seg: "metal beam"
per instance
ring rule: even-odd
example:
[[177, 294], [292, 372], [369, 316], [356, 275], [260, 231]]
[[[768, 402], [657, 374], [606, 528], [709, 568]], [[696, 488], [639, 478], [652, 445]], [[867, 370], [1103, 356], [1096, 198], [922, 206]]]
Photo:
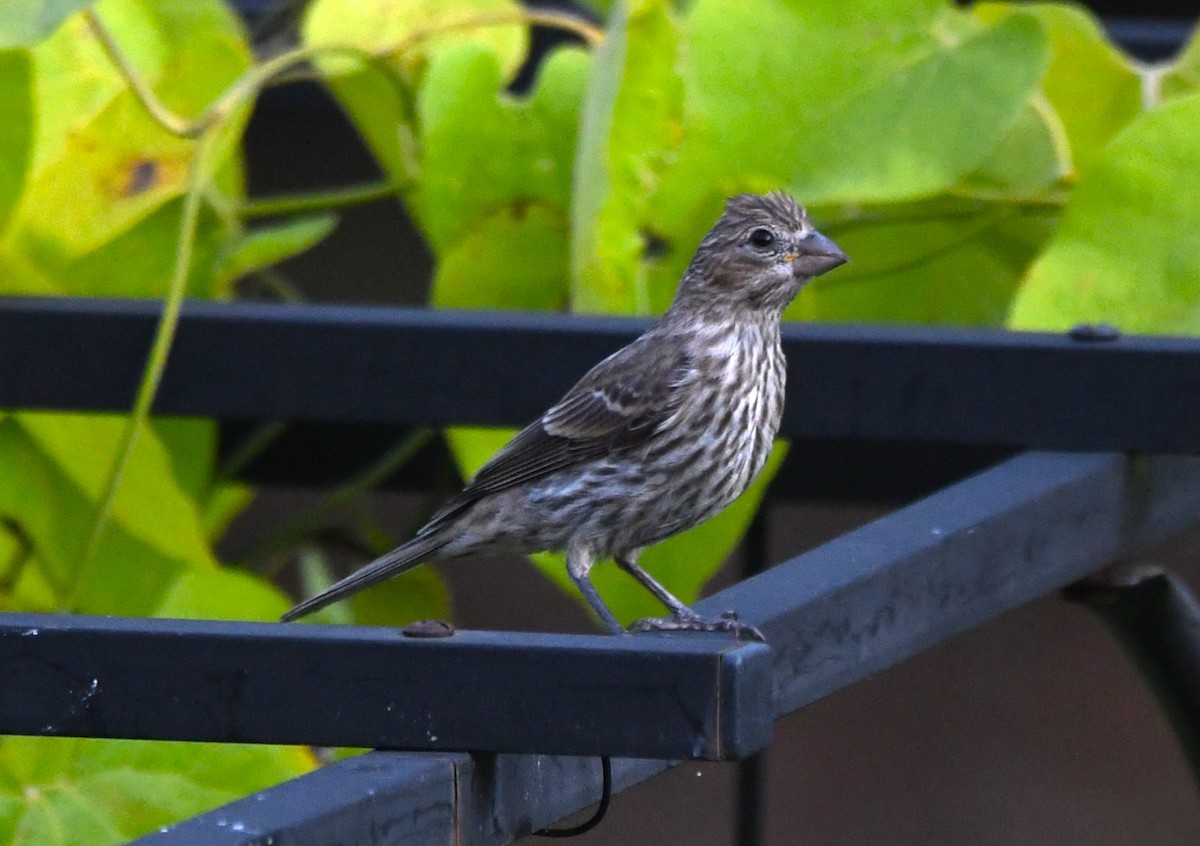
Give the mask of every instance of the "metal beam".
[[[505, 843], [553, 824], [558, 818], [599, 801], [601, 780], [599, 760], [593, 758], [377, 751], [338, 761], [306, 775], [176, 825], [169, 826], [134, 841], [135, 846], [265, 846], [271, 844], [294, 846], [461, 846]], [[624, 789], [672, 766], [669, 761], [614, 760], [614, 790]]]
[[697, 606], [708, 609], [731, 607], [764, 632], [775, 657], [776, 713], [787, 713], [886, 667], [1167, 538], [1200, 521], [1200, 458], [1111, 454], [1025, 453], [739, 584]]
[[772, 727], [769, 649], [760, 644], [738, 642], [726, 636], [677, 639], [461, 631], [446, 637], [412, 638], [395, 629], [31, 614], [0, 614], [0, 734], [15, 734], [375, 747], [432, 750], [520, 751], [557, 754], [720, 759], [739, 759], [767, 746]]
[[[392, 423], [418, 425], [521, 425], [538, 415], [594, 363], [633, 337], [647, 324], [637, 320], [540, 314], [199, 302], [186, 304], [155, 410], [162, 414], [229, 418]], [[978, 330], [788, 324], [783, 337], [790, 364], [783, 434], [789, 437], [887, 439], [1045, 448], [1200, 453], [1200, 398], [1195, 375], [1200, 369], [1200, 341], [1164, 338], [1051, 335]], [[4, 298], [0, 305], [0, 407], [109, 411], [129, 408], [161, 306], [154, 301]]]
[[[773, 652], [774, 715], [781, 716], [967, 629], [1168, 538], [1200, 520], [1200, 458], [1027, 453], [730, 588], [698, 605], [707, 614], [735, 607], [744, 620], [763, 628]], [[430, 830], [413, 808], [428, 786], [407, 774], [408, 753], [373, 753], [358, 765], [346, 761], [142, 839], [143, 846], [183, 846], [192, 844], [325, 843], [335, 831], [341, 843], [502, 844], [586, 807], [598, 798], [599, 770], [595, 760], [514, 755], [453, 760], [455, 814], [435, 810], [453, 828]], [[352, 792], [343, 793], [344, 805], [317, 819], [273, 819], [255, 806], [305, 807], [307, 798], [370, 760], [399, 769], [386, 788], [391, 799], [365, 808]], [[614, 783], [618, 791], [669, 766], [661, 761], [618, 760], [613, 763]], [[242, 839], [216, 839], [234, 820], [254, 819], [255, 833]]]

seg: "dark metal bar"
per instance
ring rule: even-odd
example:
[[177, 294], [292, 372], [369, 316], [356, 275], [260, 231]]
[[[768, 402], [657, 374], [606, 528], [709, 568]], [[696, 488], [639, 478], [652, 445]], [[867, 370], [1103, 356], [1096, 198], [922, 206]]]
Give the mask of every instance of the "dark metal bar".
[[[600, 764], [593, 758], [376, 751], [334, 763], [296, 779], [138, 839], [137, 846], [264, 846], [271, 843], [292, 846], [383, 846], [388, 843], [409, 846], [463, 846], [467, 844], [503, 844], [543, 828], [567, 815], [561, 808], [583, 809], [596, 803], [600, 795]], [[668, 761], [614, 760], [614, 787], [623, 790], [671, 766]]]
[[1129, 53], [1144, 62], [1163, 62], [1171, 59], [1187, 44], [1195, 25], [1195, 10], [1191, 7], [1185, 13], [1180, 2], [1175, 10], [1177, 17], [1173, 18], [1165, 10], [1156, 14], [1149, 10], [1141, 9], [1139, 15], [1133, 16], [1127, 14], [1134, 7], [1126, 6], [1123, 10], [1126, 14], [1109, 13], [1101, 21], [1109, 37]]
[[[1200, 458], [1029, 453], [1023, 455], [758, 575], [699, 604], [708, 614], [730, 607], [766, 632], [773, 652], [774, 715], [783, 715], [971, 627], [1178, 533], [1200, 519]], [[569, 815], [597, 801], [599, 780], [595, 760], [500, 754], [459, 769], [455, 830], [406, 840], [409, 828], [386, 803], [365, 813], [358, 807], [335, 816], [347, 843], [366, 843], [385, 821], [399, 843], [500, 844]], [[245, 806], [245, 801], [177, 825], [168, 839], [147, 839], [156, 846], [203, 843], [202, 833]], [[614, 784], [618, 791], [669, 766], [667, 762], [618, 760], [614, 762]], [[303, 778], [265, 791], [266, 801], [301, 804], [311, 788]], [[291, 843], [323, 843], [323, 829], [287, 829]]]
[[391, 629], [0, 613], [0, 734], [17, 734], [377, 747], [434, 750], [475, 750], [676, 758], [738, 759], [765, 747], [772, 729], [768, 648], [720, 637], [683, 639], [465, 632], [442, 638], [413, 639]]
[[[188, 303], [155, 409], [161, 414], [213, 416], [221, 418], [444, 424], [517, 425], [534, 418], [595, 362], [636, 335], [644, 321], [555, 315], [233, 303]], [[1137, 336], [1093, 343], [1064, 336], [992, 331], [794, 324], [784, 330], [790, 370], [783, 434], [794, 437], [889, 439], [1064, 449], [1131, 449], [1159, 452], [1200, 452], [1200, 341]], [[148, 300], [6, 299], [0, 303], [0, 407], [113, 410], [130, 407], [160, 306]]]
[[1069, 599], [1085, 604], [1097, 615], [1127, 652], [1141, 673], [1171, 724], [1188, 759], [1195, 777], [1200, 782], [1200, 603], [1180, 578], [1151, 565], [1118, 565], [1067, 587], [1064, 595]]
[[1119, 454], [1025, 453], [739, 584], [697, 605], [709, 613], [730, 607], [765, 633], [775, 660], [776, 712], [789, 712], [1042, 595], [1062, 587], [1200, 521], [1200, 458], [1161, 456], [1131, 457]]
[[470, 770], [472, 758], [464, 753], [423, 753], [375, 752], [337, 762], [286, 783], [290, 789], [273, 788], [206, 814], [146, 835], [134, 842], [147, 846], [267, 846], [271, 844], [294, 846], [414, 844], [451, 844], [450, 833], [456, 829], [461, 769]]

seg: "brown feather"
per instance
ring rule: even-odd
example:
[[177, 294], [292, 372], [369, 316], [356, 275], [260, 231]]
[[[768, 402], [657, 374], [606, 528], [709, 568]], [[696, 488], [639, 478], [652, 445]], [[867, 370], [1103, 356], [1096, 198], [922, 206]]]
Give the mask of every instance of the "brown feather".
[[632, 448], [649, 440], [656, 428], [672, 414], [683, 394], [677, 389], [691, 372], [691, 362], [683, 345], [672, 335], [651, 332], [597, 364], [555, 406], [520, 432], [476, 473], [460, 494], [438, 511], [420, 533], [425, 535], [436, 531], [483, 496], [518, 486], [619, 450]]

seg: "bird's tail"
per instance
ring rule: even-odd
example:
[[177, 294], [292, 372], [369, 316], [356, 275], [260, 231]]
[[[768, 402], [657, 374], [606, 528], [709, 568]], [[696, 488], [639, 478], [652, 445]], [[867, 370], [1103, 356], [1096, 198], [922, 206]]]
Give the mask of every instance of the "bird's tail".
[[419, 536], [375, 560], [316, 595], [298, 604], [283, 615], [280, 621], [287, 622], [305, 616], [356, 592], [417, 567], [436, 552], [451, 539], [443, 533], [435, 533]]

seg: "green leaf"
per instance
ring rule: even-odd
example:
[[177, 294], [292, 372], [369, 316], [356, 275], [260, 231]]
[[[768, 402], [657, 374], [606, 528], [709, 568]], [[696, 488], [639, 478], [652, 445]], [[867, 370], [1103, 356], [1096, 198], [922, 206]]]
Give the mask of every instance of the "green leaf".
[[[1026, 18], [986, 27], [966, 14], [937, 2], [903, 3], [863, 0], [850, 4], [753, 0], [740, 10], [737, 26], [731, 26], [723, 4], [698, 0], [682, 19], [683, 39], [676, 62], [649, 79], [639, 76], [642, 88], [673, 87], [675, 74], [682, 73], [684, 84], [682, 139], [650, 181], [649, 203], [623, 197], [613, 202], [632, 211], [600, 237], [592, 233], [592, 256], [604, 255], [615, 279], [596, 300], [611, 296], [615, 308], [639, 308], [658, 312], [667, 306], [697, 243], [718, 216], [725, 198], [737, 192], [788, 188], [811, 205], [843, 200], [850, 204], [892, 202], [974, 188], [971, 179], [990, 179], [989, 188], [1043, 186], [1061, 171], [1051, 126], [1029, 105], [1050, 55], [1037, 23]], [[589, 242], [577, 209], [574, 250], [579, 284], [579, 257]], [[626, 143], [611, 150], [615, 161], [638, 161], [639, 145]], [[645, 120], [641, 132], [659, 146], [670, 132]], [[588, 191], [588, 148], [581, 143], [579, 193]], [[621, 121], [625, 137], [640, 131], [636, 121]], [[597, 72], [592, 92], [606, 90]], [[630, 79], [644, 63], [633, 62]]]
[[1040, 25], [1050, 42], [1053, 58], [1042, 84], [1043, 91], [1062, 123], [1069, 141], [1071, 157], [1078, 172], [1083, 172], [1098, 158], [1108, 141], [1142, 110], [1142, 80], [1132, 60], [1112, 45], [1097, 19], [1084, 8], [1060, 3], [984, 3], [974, 7], [976, 14], [984, 21], [1002, 20], [1010, 16], [1028, 16]]
[[421, 567], [390, 580], [370, 590], [354, 595], [349, 601], [353, 623], [360, 625], [391, 626], [406, 625], [412, 622], [425, 619], [447, 620], [450, 616], [450, 597], [444, 581], [433, 568]]
[[[565, 305], [569, 289], [568, 222], [561, 208], [538, 205], [508, 207], [489, 217], [477, 219], [474, 226], [441, 255], [431, 291], [431, 303], [446, 308], [559, 309]], [[486, 287], [481, 289], [481, 276], [486, 277]]]
[[[99, 445], [87, 434], [77, 447], [55, 443], [65, 430], [45, 423], [35, 427], [44, 441], [35, 440], [25, 422], [26, 415], [12, 415], [0, 422], [0, 515], [17, 526], [32, 545], [34, 562], [24, 568], [5, 604], [13, 608], [58, 609], [72, 580], [78, 580], [77, 611], [136, 615], [149, 613], [169, 584], [185, 569], [210, 567], [213, 563], [204, 543], [188, 548], [185, 537], [193, 534], [186, 514], [164, 513], [163, 505], [188, 504], [172, 487], [169, 470], [159, 470], [161, 476], [145, 479], [145, 470], [166, 459], [156, 457], [151, 433], [142, 434], [147, 445], [139, 446], [130, 467], [129, 490], [118, 499], [118, 514], [105, 532], [90, 569], [78, 574], [78, 564], [97, 514], [97, 477], [103, 468], [80, 466], [80, 452], [93, 448], [110, 455], [114, 442], [111, 432], [102, 433]], [[131, 506], [160, 494], [164, 498], [149, 511], [130, 513]], [[171, 536], [171, 526], [180, 526], [183, 537]]]
[[181, 573], [168, 588], [154, 612], [154, 616], [181, 619], [248, 620], [275, 621], [293, 604], [276, 586], [253, 574], [226, 567], [202, 570], [194, 570]]
[[0, 841], [13, 846], [105, 846], [122, 843], [309, 771], [314, 764], [311, 754], [302, 749], [241, 744], [216, 744], [9, 737], [0, 742]]
[[[887, 84], [896, 76], [948, 49], [933, 32], [936, 25], [949, 14], [940, 0], [918, 2], [755, 0], [741, 3], [736, 25], [731, 25], [728, 7], [718, 0], [698, 0], [684, 18], [686, 61], [683, 66], [687, 88], [685, 136], [677, 161], [669, 171], [655, 206], [668, 233], [693, 214], [692, 206], [700, 201], [714, 207], [710, 194], [720, 197], [740, 191], [793, 186], [808, 203], [816, 201], [806, 182], [794, 182], [798, 166], [811, 159], [811, 170], [853, 174], [858, 162], [875, 154], [886, 156], [893, 144], [905, 142], [886, 124], [867, 141], [839, 136], [836, 141], [846, 145], [830, 158], [816, 158], [810, 146], [816, 136], [838, 131], [826, 115], [845, 108], [846, 102]], [[948, 112], [960, 108], [958, 101], [944, 103]]]
[[1163, 74], [1160, 91], [1164, 99], [1191, 93], [1200, 88], [1200, 25], [1193, 30], [1190, 40]]
[[159, 418], [150, 420], [155, 432], [167, 451], [176, 483], [182, 491], [196, 506], [204, 535], [212, 543], [223, 535], [230, 521], [247, 506], [254, 496], [254, 488], [238, 483], [219, 484], [214, 488], [214, 475], [217, 458], [218, 425], [213, 421], [199, 418]]
[[76, 257], [96, 250], [137, 225], [170, 200], [182, 195], [193, 144], [147, 124], [140, 133], [127, 131], [129, 126], [148, 120], [132, 97], [117, 98], [74, 138], [62, 159], [34, 172], [13, 224], [12, 247], [27, 256], [45, 277], [54, 278]]
[[1020, 279], [1053, 232], [1059, 216], [1058, 207], [948, 199], [857, 210], [848, 218], [826, 222], [818, 211], [816, 218], [819, 227], [852, 256], [852, 261], [835, 274], [812, 281], [785, 315], [790, 319], [878, 323], [902, 322], [1001, 325]]
[[738, 27], [731, 26], [722, 3], [699, 0], [685, 17], [685, 74], [687, 94], [683, 142], [653, 204], [656, 224], [670, 242], [719, 206], [719, 198], [738, 191], [788, 187], [809, 204], [919, 199], [948, 189], [986, 160], [992, 146], [1019, 117], [1049, 62], [1049, 50], [1037, 25], [1030, 20], [1006, 21], [987, 29], [964, 13], [937, 2], [908, 3], [861, 0], [849, 3], [754, 0], [741, 7]]
[[[428, 567], [419, 567], [360, 593], [355, 594], [346, 602], [336, 603], [312, 614], [308, 619], [316, 623], [397, 626], [423, 619], [446, 619], [450, 616], [449, 596], [444, 583], [436, 571]], [[323, 552], [312, 547], [301, 550], [300, 565], [302, 589], [305, 596], [315, 595], [332, 585], [336, 579]]]
[[93, 0], [7, 0], [5, 11], [0, 17], [0, 50], [22, 46], [31, 46], [51, 35], [70, 16], [92, 4]]
[[224, 536], [232, 520], [252, 502], [256, 494], [254, 488], [241, 484], [231, 483], [217, 486], [209, 491], [207, 498], [201, 502], [201, 518], [206, 537], [213, 543]]
[[1002, 202], [1007, 198], [1022, 202], [1037, 197], [1049, 197], [1064, 178], [1074, 172], [1069, 143], [1057, 115], [1039, 95], [1022, 110], [1016, 121], [1003, 136], [984, 162], [967, 176], [952, 191], [957, 196], [981, 196]]
[[294, 218], [257, 227], [243, 234], [225, 246], [218, 261], [216, 274], [223, 285], [294, 255], [304, 252], [320, 242], [332, 232], [338, 222], [335, 214], [327, 213]]
[[0, 121], [0, 241], [2, 241], [8, 219], [21, 194], [29, 167], [32, 153], [33, 115], [31, 96], [32, 77], [30, 58], [28, 52], [16, 50], [0, 51], [0, 103], [4, 104], [5, 118]]
[[[87, 259], [103, 263], [109, 282], [99, 288], [145, 294], [162, 285], [162, 276], [144, 277], [146, 262], [168, 262], [176, 250], [175, 236], [151, 247], [133, 235], [143, 223], [159, 233], [157, 213], [182, 194], [196, 142], [173, 136], [149, 117], [82, 18], [76, 16], [33, 50], [35, 152], [23, 190], [0, 244], [0, 278], [5, 290], [26, 293], [72, 293], [72, 273], [83, 273], [88, 286], [96, 269]], [[95, 10], [138, 72], [169, 107], [186, 117], [200, 114], [250, 65], [249, 45], [234, 15], [218, 0], [101, 0]], [[237, 133], [227, 133], [214, 165], [229, 173]], [[148, 248], [153, 255], [131, 267], [106, 254], [109, 247], [136, 255]], [[219, 240], [220, 221], [210, 217], [203, 240]], [[232, 129], [237, 130], [247, 110], [243, 107], [233, 118]], [[134, 240], [115, 247], [126, 235]]]
[[532, 93], [524, 100], [502, 93], [502, 73], [494, 54], [478, 45], [467, 43], [446, 49], [431, 62], [419, 101], [424, 170], [412, 207], [439, 259], [475, 233], [483, 220], [507, 213], [518, 218], [522, 209], [535, 204], [564, 212], [569, 207], [579, 110], [591, 61], [589, 55], [575, 48], [558, 49], [546, 59]]
[[[112, 519], [138, 538], [152, 545], [165, 555], [198, 565], [213, 564], [196, 511], [195, 503], [175, 483], [171, 459], [152, 429], [141, 432], [136, 447], [125, 469], [123, 481], [113, 506]], [[126, 423], [125, 419], [119, 416], [24, 413], [17, 416], [21, 426], [42, 452], [93, 502], [99, 502]]]
[[[166, 203], [128, 230], [86, 252], [69, 256], [53, 276], [47, 276], [45, 267], [7, 281], [13, 286], [4, 293], [21, 294], [37, 294], [42, 283], [53, 283], [55, 293], [89, 296], [127, 297], [158, 297], [166, 293], [176, 258], [182, 199], [176, 198]], [[193, 249], [193, 260], [187, 284], [187, 297], [212, 298], [221, 294], [216, 274], [216, 263], [226, 235], [226, 225], [208, 208], [202, 208]]]
[[1200, 333], [1200, 236], [1194, 224], [1200, 215], [1200, 93], [1176, 98], [1136, 119], [1108, 145], [1104, 154], [1081, 180], [1064, 213], [1058, 232], [1023, 284], [1013, 306], [1009, 324], [1017, 328], [1062, 330], [1080, 322], [1107, 322], [1129, 332]]
[[175, 481], [183, 493], [192, 500], [198, 502], [204, 498], [210, 485], [217, 452], [218, 427], [214, 421], [200, 418], [175, 418], [157, 417], [150, 420], [153, 430], [167, 453]]
[[813, 122], [811, 134], [789, 180], [810, 202], [891, 201], [919, 198], [948, 189], [985, 160], [991, 150], [986, 139], [997, 139], [1013, 125], [1044, 73], [1050, 57], [1046, 41], [1034, 22], [1015, 16], [959, 41], [940, 43], [911, 62], [899, 66], [887, 78], [837, 104]]
[[[500, 59], [506, 81], [512, 78], [525, 60], [528, 47], [528, 28], [519, 21], [521, 6], [511, 0], [334, 0], [317, 0], [308, 8], [303, 25], [303, 39], [309, 45], [352, 45], [374, 53], [387, 55], [390, 62], [409, 78], [419, 79], [425, 65], [443, 51], [465, 43], [478, 44]], [[318, 61], [322, 68], [334, 72], [354, 69], [351, 63], [329, 56]]]
[[572, 303], [574, 310], [589, 312], [649, 313], [653, 304], [638, 271], [645, 247], [642, 224], [649, 195], [655, 188], [672, 151], [681, 142], [684, 88], [678, 73], [680, 31], [667, 0], [643, 0], [620, 5], [610, 24], [607, 37], [599, 51], [584, 107], [572, 207]]
[[[527, 56], [528, 28], [518, 24], [495, 25], [497, 19], [520, 15], [520, 6], [512, 0], [422, 0], [403, 2], [396, 0], [318, 0], [310, 5], [302, 26], [302, 37], [305, 45], [350, 45], [378, 55], [388, 54], [387, 64], [391, 69], [391, 79], [379, 69], [329, 54], [315, 59], [329, 87], [356, 126], [382, 168], [401, 185], [408, 182], [418, 170], [414, 137], [413, 92], [421, 85], [427, 65], [447, 51], [468, 43], [495, 55], [504, 80], [511, 79]], [[475, 21], [474, 26], [455, 26]]]

